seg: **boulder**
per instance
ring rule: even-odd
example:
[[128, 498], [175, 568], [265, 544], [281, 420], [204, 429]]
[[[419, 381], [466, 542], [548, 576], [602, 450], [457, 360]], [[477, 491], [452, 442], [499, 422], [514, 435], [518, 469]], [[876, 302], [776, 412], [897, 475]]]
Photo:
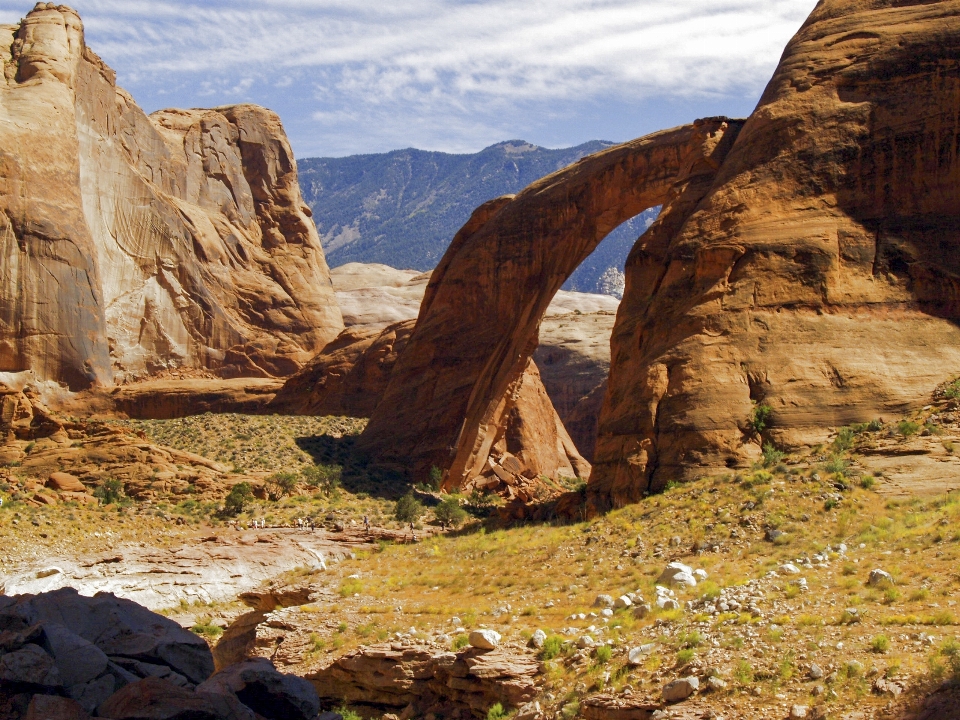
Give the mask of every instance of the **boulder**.
[[696, 586], [697, 581], [693, 574], [693, 569], [685, 564], [678, 562], [671, 562], [665, 568], [657, 579], [657, 583], [665, 585], [691, 587]]
[[493, 630], [487, 629], [479, 629], [470, 632], [469, 636], [469, 642], [471, 646], [482, 650], [494, 650], [499, 646], [501, 639], [500, 634]]
[[625, 609], [631, 607], [633, 603], [631, 599], [625, 595], [621, 595], [616, 599], [614, 603], [614, 607], [618, 609]]
[[652, 704], [640, 697], [626, 696], [618, 696], [610, 694], [596, 694], [582, 699], [580, 704], [581, 714], [587, 720], [651, 720], [658, 709], [657, 705]]
[[256, 715], [232, 695], [200, 693], [174, 685], [163, 679], [152, 677], [127, 685], [106, 700], [97, 710], [97, 716], [114, 720], [256, 720]]
[[599, 594], [596, 598], [593, 604], [593, 607], [603, 608], [604, 607], [614, 607], [615, 602], [613, 596], [606, 594]]
[[635, 667], [643, 665], [646, 657], [656, 649], [656, 646], [653, 642], [632, 648], [628, 652], [628, 665]]
[[86, 488], [80, 480], [71, 474], [63, 472], [55, 472], [50, 475], [46, 483], [46, 487], [62, 492], [85, 493]]
[[320, 702], [316, 691], [310, 682], [293, 675], [279, 673], [268, 659], [257, 658], [233, 665], [217, 673], [196, 688], [198, 694], [207, 693], [218, 695], [231, 694], [256, 713], [268, 720], [314, 720], [320, 708]]
[[699, 679], [694, 676], [690, 676], [672, 681], [664, 686], [661, 693], [662, 697], [666, 703], [684, 701], [699, 690]]
[[100, 676], [107, 669], [108, 659], [106, 654], [95, 645], [59, 624], [47, 622], [42, 624], [45, 640], [45, 645], [54, 659], [62, 681], [65, 686], [72, 686], [86, 683]]
[[542, 649], [547, 638], [547, 634], [541, 629], [537, 629], [532, 635], [529, 642], [529, 646], [536, 649]]
[[0, 681], [50, 687], [62, 687], [63, 683], [58, 669], [52, 657], [35, 644], [27, 644], [17, 650], [0, 655]]
[[90, 716], [86, 710], [78, 703], [71, 699], [58, 696], [46, 695], [33, 695], [22, 720], [87, 720]]
[[875, 586], [886, 584], [892, 585], [894, 584], [894, 580], [891, 574], [881, 569], [875, 569], [870, 572], [868, 580], [868, 585]]

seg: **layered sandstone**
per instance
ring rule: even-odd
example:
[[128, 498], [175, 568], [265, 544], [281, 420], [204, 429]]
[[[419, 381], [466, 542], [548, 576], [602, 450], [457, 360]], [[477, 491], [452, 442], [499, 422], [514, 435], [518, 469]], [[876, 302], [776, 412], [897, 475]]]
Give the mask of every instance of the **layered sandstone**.
[[[479, 472], [508, 410], [502, 398], [526, 367], [548, 304], [563, 281], [613, 226], [648, 207], [663, 204], [659, 220], [640, 240], [628, 260], [626, 289], [613, 335], [611, 371], [600, 424], [590, 490], [595, 508], [628, 502], [673, 480], [749, 464], [767, 441], [787, 446], [824, 440], [831, 427], [895, 414], [925, 402], [934, 388], [960, 368], [960, 158], [960, 101], [960, 3], [824, 0], [792, 40], [754, 115], [747, 121], [708, 120], [610, 148], [510, 196], [485, 204], [458, 234], [430, 282], [417, 324], [360, 445], [382, 457], [448, 468], [450, 486], [461, 485]], [[750, 422], [759, 407], [770, 408], [766, 426]]]
[[[612, 372], [600, 429], [592, 489], [600, 506], [623, 503], [675, 479], [748, 462], [768, 440], [784, 446], [823, 441], [830, 427], [890, 416], [927, 402], [934, 388], [960, 370], [960, 160], [956, 151], [960, 137], [959, 2], [822, 1], [788, 46], [772, 80], [713, 181], [686, 202], [673, 203], [637, 245], [627, 263], [627, 288], [612, 340]], [[748, 424], [757, 405], [772, 408], [767, 430], [759, 437]]]
[[539, 324], [564, 281], [613, 228], [647, 208], [667, 202], [705, 174], [712, 177], [740, 125], [715, 118], [610, 148], [538, 181], [518, 195], [495, 199], [478, 208], [456, 237], [431, 278], [414, 331], [391, 376], [385, 395], [361, 438], [361, 447], [382, 458], [409, 463], [417, 473], [435, 465], [448, 471], [447, 487], [460, 487], [482, 473], [514, 407], [517, 386], [538, 343]]
[[319, 240], [300, 195], [292, 152], [276, 114], [248, 105], [209, 110], [163, 111], [148, 118], [115, 82], [115, 74], [85, 45], [80, 17], [68, 7], [41, 2], [19, 25], [0, 28], [4, 76], [0, 93], [0, 371], [34, 370], [41, 378], [60, 381], [76, 388], [125, 380], [176, 366], [213, 368], [223, 375], [278, 376], [292, 373], [343, 328]]

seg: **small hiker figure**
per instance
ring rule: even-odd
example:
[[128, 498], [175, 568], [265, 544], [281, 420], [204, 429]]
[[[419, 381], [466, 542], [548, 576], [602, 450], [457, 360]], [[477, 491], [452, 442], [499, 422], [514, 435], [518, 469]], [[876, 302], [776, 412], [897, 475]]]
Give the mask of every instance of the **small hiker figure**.
[[368, 516], [364, 515], [363, 520], [366, 532], [370, 533], [370, 524]]

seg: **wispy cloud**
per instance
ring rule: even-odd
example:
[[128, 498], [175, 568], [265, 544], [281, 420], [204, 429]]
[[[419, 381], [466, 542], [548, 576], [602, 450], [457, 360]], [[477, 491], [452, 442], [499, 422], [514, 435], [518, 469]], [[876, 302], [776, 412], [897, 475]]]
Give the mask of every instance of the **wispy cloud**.
[[[204, 0], [73, 0], [85, 22], [89, 44], [119, 72], [120, 81], [137, 95], [162, 96], [164, 104], [182, 95], [185, 104], [211, 96], [226, 102], [250, 99], [277, 106], [295, 137], [310, 130], [338, 137], [331, 145], [347, 151], [365, 142], [372, 150], [408, 136], [408, 145], [442, 137], [434, 146], [465, 150], [499, 138], [510, 128], [537, 132], [538, 118], [563, 117], [575, 124], [577, 114], [602, 104], [648, 112], [651, 102], [714, 106], [717, 98], [754, 98], [759, 95], [785, 44], [813, 6], [814, 0], [398, 0], [383, 4], [360, 0]], [[0, 0], [0, 20], [10, 22], [34, 4]], [[593, 137], [586, 122], [584, 140]]]

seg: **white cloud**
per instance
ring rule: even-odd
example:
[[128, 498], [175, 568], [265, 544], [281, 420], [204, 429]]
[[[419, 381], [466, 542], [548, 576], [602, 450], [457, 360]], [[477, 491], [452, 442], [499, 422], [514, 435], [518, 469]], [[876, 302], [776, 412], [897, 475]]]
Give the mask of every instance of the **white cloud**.
[[[396, 0], [387, 3], [351, 0], [73, 0], [87, 27], [88, 42], [118, 72], [121, 84], [169, 98], [171, 86], [183, 86], [187, 96], [260, 97], [281, 87], [299, 94], [297, 119], [316, 118], [318, 124], [364, 122], [363, 117], [378, 116], [384, 138], [421, 123], [446, 126], [448, 136], [496, 126], [491, 109], [501, 118], [514, 105], [546, 114], [565, 112], [564, 106], [613, 97], [622, 102], [641, 104], [653, 98], [708, 98], [720, 95], [758, 96], [785, 44], [814, 5], [814, 0]], [[0, 18], [9, 22], [34, 4], [0, 0]]]

